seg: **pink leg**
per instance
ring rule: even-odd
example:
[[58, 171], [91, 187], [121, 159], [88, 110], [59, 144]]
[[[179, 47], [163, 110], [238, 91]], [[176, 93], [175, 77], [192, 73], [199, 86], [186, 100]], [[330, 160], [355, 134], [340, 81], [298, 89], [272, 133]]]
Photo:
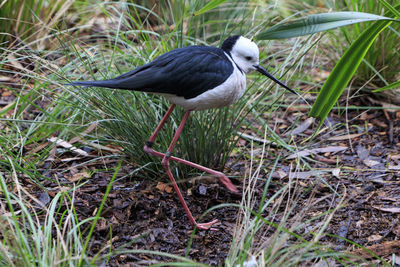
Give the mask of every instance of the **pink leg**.
[[169, 168], [169, 161], [171, 160], [180, 163], [185, 164], [198, 169], [209, 173], [218, 177], [218, 178], [226, 187], [229, 191], [237, 193], [239, 192], [229, 179], [222, 173], [205, 167], [198, 164], [175, 157], [171, 156], [171, 153], [176, 144], [180, 134], [185, 124], [190, 113], [190, 111], [186, 112], [176, 132], [166, 153], [161, 153], [152, 149], [151, 147], [157, 135], [174, 109], [175, 105], [172, 104], [149, 139], [144, 147], [145, 152], [149, 153], [149, 154], [163, 158], [162, 163], [163, 167], [167, 173], [168, 176], [189, 218], [189, 219], [193, 226], [197, 226], [199, 229], [212, 230], [218, 230], [211, 226], [219, 221], [217, 219], [207, 223], [197, 224], [188, 207], [183, 197]]
[[[235, 193], [239, 193], [238, 189], [233, 185], [229, 178], [225, 176], [222, 172], [216, 171], [211, 169], [189, 161], [176, 157], [170, 156], [169, 159], [170, 160], [187, 165], [200, 170], [211, 174], [217, 177], [220, 181], [230, 192]], [[151, 155], [159, 157], [164, 158], [165, 154], [154, 150], [152, 146], [156, 137], [175, 107], [175, 104], [172, 104], [149, 139], [144, 147], [144, 151]]]
[[151, 148], [152, 144], [153, 144], [156, 137], [164, 125], [166, 121], [170, 116], [172, 112], [176, 105], [174, 104], [172, 104], [166, 113], [163, 117], [153, 133], [150, 137], [145, 146], [144, 149], [146, 152], [152, 154], [146, 150], [148, 149], [146, 148]]
[[210, 222], [201, 224], [198, 224], [195, 220], [184, 199], [169, 167], [169, 161], [170, 155], [172, 151], [175, 146], [181, 132], [185, 124], [190, 113], [190, 111], [186, 111], [186, 112], [173, 138], [169, 147], [162, 160], [162, 164], [174, 188], [177, 193], [180, 200], [188, 216], [190, 221], [193, 226], [197, 226], [199, 229], [210, 230], [217, 230], [217, 229], [210, 227], [214, 224], [218, 222], [218, 220], [214, 220]]
[[[198, 164], [179, 158], [170, 155], [169, 160], [184, 164], [200, 170], [211, 174], [217, 177], [220, 181], [230, 192], [235, 193], [239, 193], [239, 190], [232, 183], [229, 178], [225, 176], [222, 172], [216, 171]], [[150, 148], [152, 152], [147, 152], [150, 154], [159, 157], [164, 158], [165, 154], [154, 150]]]

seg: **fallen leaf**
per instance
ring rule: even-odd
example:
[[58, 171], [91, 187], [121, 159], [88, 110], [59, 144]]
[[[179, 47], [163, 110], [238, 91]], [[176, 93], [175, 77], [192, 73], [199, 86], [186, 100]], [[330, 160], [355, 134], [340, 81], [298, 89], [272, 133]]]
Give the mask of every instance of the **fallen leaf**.
[[171, 193], [171, 192], [173, 188], [170, 186], [168, 186], [165, 188], [165, 192], [170, 193]]
[[386, 256], [394, 254], [398, 254], [400, 251], [400, 242], [399, 240], [395, 240], [393, 241], [388, 241], [384, 243], [365, 247], [364, 249], [361, 248], [354, 251], [352, 253], [358, 256], [361, 256], [365, 258], [371, 258], [375, 256], [373, 255], [364, 250], [367, 249], [371, 251], [375, 254], [379, 256]]
[[64, 158], [59, 161], [63, 162], [67, 162], [79, 160], [82, 158], [80, 157], [73, 157], [69, 158]]
[[277, 178], [281, 179], [286, 177], [287, 175], [287, 173], [281, 170], [279, 170], [272, 173], [272, 178]]
[[157, 186], [156, 187], [159, 191], [163, 192], [166, 191], [164, 192], [170, 193], [172, 191], [172, 187], [162, 182], [158, 182]]
[[82, 156], [86, 157], [89, 155], [86, 151], [79, 149], [75, 147], [71, 144], [63, 140], [56, 137], [52, 137], [47, 140], [53, 143], [56, 143], [56, 145], [69, 149], [73, 152], [74, 152]]
[[390, 165], [389, 163], [388, 169], [391, 170], [400, 170], [400, 165]]
[[12, 95], [12, 92], [8, 90], [4, 90], [1, 95], [4, 97], [7, 97]]
[[7, 76], [0, 75], [0, 82], [8, 82], [12, 80], [12, 78]]
[[336, 136], [328, 138], [327, 140], [332, 141], [339, 141], [353, 139], [365, 134], [366, 133], [360, 133], [358, 134], [350, 134], [342, 136]]
[[157, 186], [155, 187], [160, 191], [164, 191], [164, 190], [167, 185], [166, 184], [162, 182], [158, 182]]
[[296, 179], [307, 179], [311, 177], [312, 176], [316, 176], [322, 173], [321, 171], [307, 171], [305, 172], [297, 172], [289, 173], [289, 178]]
[[332, 170], [332, 175], [338, 178], [339, 178], [340, 172], [340, 168], [335, 168], [333, 169]]
[[75, 182], [82, 179], [83, 178], [90, 178], [90, 176], [89, 172], [85, 171], [83, 172], [76, 173], [70, 176], [64, 176], [71, 182]]
[[396, 154], [394, 155], [390, 155], [389, 158], [393, 160], [397, 160], [400, 159], [400, 154]]
[[[85, 140], [80, 140], [80, 144], [81, 143], [85, 145], [90, 146], [96, 149], [108, 151], [112, 153], [118, 153], [122, 151], [123, 150], [122, 147], [118, 147], [114, 146], [113, 147], [109, 146], [105, 146], [91, 142], [83, 141]], [[117, 148], [119, 149], [114, 149]]]
[[368, 159], [364, 159], [366, 160], [363, 160], [363, 162], [366, 166], [371, 167], [376, 166], [374, 165], [379, 165], [381, 162], [373, 160]]
[[373, 119], [372, 122], [374, 124], [382, 128], [387, 128], [388, 126], [386, 123], [381, 120], [377, 119]]
[[[241, 137], [239, 138], [246, 139], [260, 143], [270, 144], [272, 142], [266, 139], [263, 139], [250, 135], [240, 132], [237, 132], [237, 134]], [[245, 141], [242, 145], [246, 145], [246, 141], [245, 140], [243, 140], [241, 141]], [[239, 143], [242, 143], [240, 142], [241, 140], [240, 141], [239, 139]]]
[[374, 208], [385, 212], [394, 213], [400, 213], [400, 208], [396, 207], [387, 208], [375, 206], [372, 207]]
[[334, 157], [330, 158], [327, 158], [319, 155], [315, 155], [315, 160], [317, 160], [317, 161], [333, 165], [336, 165], [338, 163], [338, 159]]
[[285, 158], [288, 159], [292, 159], [300, 157], [304, 157], [310, 155], [310, 154], [327, 153], [327, 152], [334, 153], [341, 152], [347, 149], [349, 147], [337, 146], [327, 146], [329, 147], [310, 149], [309, 151], [309, 149], [297, 152]]
[[310, 127], [314, 121], [314, 119], [312, 116], [304, 121], [290, 133], [285, 134], [288, 135], [297, 135], [302, 133]]
[[381, 235], [377, 234], [373, 235], [372, 235], [367, 238], [368, 242], [372, 242], [380, 240], [382, 237]]

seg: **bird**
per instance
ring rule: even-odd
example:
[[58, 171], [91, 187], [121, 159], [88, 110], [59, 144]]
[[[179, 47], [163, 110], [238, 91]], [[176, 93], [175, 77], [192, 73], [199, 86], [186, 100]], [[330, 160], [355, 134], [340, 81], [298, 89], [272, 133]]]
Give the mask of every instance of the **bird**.
[[[233, 104], [243, 95], [246, 88], [246, 74], [256, 71], [266, 76], [281, 86], [293, 93], [298, 94], [259, 65], [259, 49], [255, 42], [240, 35], [233, 35], [224, 40], [220, 48], [211, 46], [190, 46], [174, 49], [159, 56], [152, 61], [133, 70], [112, 79], [92, 81], [75, 81], [67, 85], [90, 87], [101, 87], [115, 89], [131, 90], [157, 94], [161, 95], [168, 99], [171, 105], [148, 140], [144, 143], [144, 151], [151, 155], [162, 158], [161, 163], [173, 186], [193, 228], [216, 231], [215, 224], [220, 222], [216, 219], [205, 223], [197, 223], [190, 210], [177, 184], [169, 166], [170, 161], [185, 164], [217, 177], [222, 184], [231, 192], [238, 193], [238, 189], [225, 174], [172, 155], [173, 150], [177, 142], [181, 132], [191, 112], [223, 107]], [[152, 148], [156, 138], [176, 106], [181, 106], [185, 111], [181, 121], [166, 152], [162, 153]]]

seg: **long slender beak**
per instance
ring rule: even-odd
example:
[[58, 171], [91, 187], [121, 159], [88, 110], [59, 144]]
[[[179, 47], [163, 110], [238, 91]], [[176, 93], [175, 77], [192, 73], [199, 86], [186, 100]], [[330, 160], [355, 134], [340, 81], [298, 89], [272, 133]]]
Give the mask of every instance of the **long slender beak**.
[[293, 90], [283, 83], [277, 79], [271, 74], [262, 67], [258, 65], [253, 65], [257, 71], [266, 76], [272, 80], [276, 83], [283, 87], [289, 91], [297, 95], [299, 94]]

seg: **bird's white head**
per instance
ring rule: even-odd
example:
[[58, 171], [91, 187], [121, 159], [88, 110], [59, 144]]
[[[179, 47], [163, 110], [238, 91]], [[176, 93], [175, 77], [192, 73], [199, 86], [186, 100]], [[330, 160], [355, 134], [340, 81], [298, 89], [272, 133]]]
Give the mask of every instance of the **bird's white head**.
[[259, 50], [256, 44], [252, 41], [244, 37], [238, 35], [227, 37], [220, 48], [229, 54], [242, 71], [248, 73], [255, 70], [266, 76], [275, 82], [291, 92], [295, 94], [298, 94], [280, 81], [262, 67], [259, 64]]
[[256, 70], [256, 67], [254, 67], [259, 65], [259, 50], [256, 44], [251, 40], [241, 36], [232, 36], [227, 39], [223, 43], [221, 48], [226, 52], [230, 54], [237, 65], [246, 73]]

